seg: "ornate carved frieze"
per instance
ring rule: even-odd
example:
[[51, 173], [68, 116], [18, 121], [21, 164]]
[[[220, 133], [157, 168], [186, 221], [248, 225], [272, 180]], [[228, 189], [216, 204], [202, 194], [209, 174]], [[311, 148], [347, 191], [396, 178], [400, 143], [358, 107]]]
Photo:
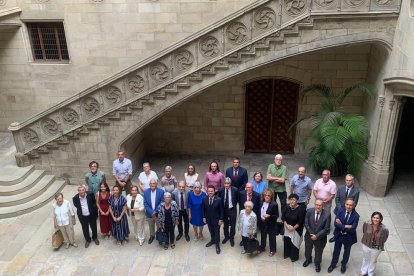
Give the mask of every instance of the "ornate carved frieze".
[[232, 22], [227, 26], [226, 33], [227, 38], [231, 43], [236, 44], [241, 44], [247, 41], [248, 39], [248, 30], [247, 28], [243, 23], [239, 22]]
[[365, 0], [344, 0], [344, 3], [349, 6], [352, 7], [357, 7], [365, 3], [367, 1]]
[[265, 30], [268, 29], [272, 28], [276, 23], [276, 14], [273, 9], [272, 9], [268, 7], [264, 7], [259, 9], [255, 12], [254, 17], [255, 26], [259, 29]]
[[157, 62], [150, 67], [150, 75], [152, 79], [158, 82], [163, 82], [167, 80], [168, 80], [170, 73], [169, 75], [169, 70], [167, 66], [163, 63], [159, 62]]
[[183, 71], [188, 69], [191, 68], [194, 62], [194, 57], [192, 53], [190, 51], [186, 50], [183, 50], [175, 54], [174, 58], [174, 62], [176, 67], [179, 71]]
[[107, 88], [105, 92], [105, 99], [109, 102], [113, 104], [118, 104], [122, 101], [122, 97], [123, 93], [116, 87], [115, 86], [111, 86]]
[[29, 145], [35, 145], [39, 143], [40, 141], [39, 137], [37, 133], [37, 132], [30, 128], [27, 128], [23, 130], [23, 138], [25, 142]]
[[333, 6], [333, 4], [337, 1], [335, 0], [314, 0], [313, 2], [318, 6], [322, 8], [327, 8]]
[[209, 58], [213, 58], [219, 55], [220, 51], [220, 44], [218, 40], [214, 37], [212, 36], [206, 36], [200, 40], [199, 46], [200, 52], [204, 57]]
[[379, 6], [389, 6], [394, 3], [394, 0], [376, 0], [373, 2]]
[[88, 116], [95, 116], [100, 113], [101, 107], [99, 103], [95, 98], [91, 97], [85, 97], [82, 101], [82, 108]]
[[62, 114], [62, 118], [65, 124], [70, 125], [75, 125], [79, 123], [80, 122], [80, 118], [79, 115], [74, 109], [67, 107], [68, 108], [64, 108], [61, 113]]
[[291, 16], [297, 16], [303, 13], [306, 9], [306, 0], [283, 0], [285, 1], [285, 5], [284, 6], [287, 14]]
[[139, 93], [143, 92], [145, 88], [145, 80], [139, 75], [135, 75], [127, 79], [127, 89], [132, 93], [138, 94]]
[[45, 134], [50, 135], [54, 135], [58, 133], [58, 124], [53, 120], [49, 118], [45, 118], [47, 119], [43, 119], [40, 123], [42, 129]]

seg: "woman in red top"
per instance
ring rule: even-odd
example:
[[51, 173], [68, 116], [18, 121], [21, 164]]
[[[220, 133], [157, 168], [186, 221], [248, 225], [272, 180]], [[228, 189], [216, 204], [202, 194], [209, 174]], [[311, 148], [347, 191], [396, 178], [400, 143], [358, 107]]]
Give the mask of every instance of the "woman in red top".
[[110, 235], [111, 235], [112, 225], [112, 218], [110, 214], [109, 213], [109, 205], [108, 200], [110, 196], [110, 191], [109, 187], [107, 183], [103, 181], [100, 184], [98, 193], [96, 195], [96, 201], [99, 212], [99, 217], [101, 233], [102, 233], [104, 238], [109, 239]]

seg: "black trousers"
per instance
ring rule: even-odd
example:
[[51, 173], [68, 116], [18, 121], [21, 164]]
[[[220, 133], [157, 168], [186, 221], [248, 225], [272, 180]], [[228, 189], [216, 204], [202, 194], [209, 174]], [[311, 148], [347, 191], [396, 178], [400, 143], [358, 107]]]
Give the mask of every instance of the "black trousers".
[[288, 257], [293, 261], [295, 261], [299, 259], [299, 249], [294, 246], [290, 238], [285, 236], [284, 237], [284, 258], [288, 258]]
[[274, 201], [276, 201], [278, 196], [279, 199], [281, 204], [281, 211], [282, 215], [285, 209], [286, 209], [287, 203], [287, 192], [285, 191], [283, 192], [274, 192]]
[[207, 223], [211, 238], [211, 242], [212, 240], [216, 245], [218, 248], [220, 244], [220, 226], [218, 223], [218, 221], [207, 221]]
[[271, 229], [276, 227], [272, 227], [267, 223], [262, 222], [260, 223], [261, 237], [261, 241], [260, 248], [263, 250], [265, 250], [266, 246], [267, 236], [269, 236], [269, 243], [270, 251], [275, 252], [276, 252], [276, 238], [275, 229]]
[[326, 236], [320, 239], [314, 240], [316, 241], [311, 240], [310, 235], [306, 233], [305, 236], [305, 256], [306, 260], [312, 260], [312, 251], [314, 247], [315, 249], [315, 255], [314, 262], [317, 266], [321, 263], [323, 251], [325, 247], [327, 242], [327, 238]]
[[[91, 240], [95, 240], [97, 239], [97, 217], [89, 215], [90, 216], [79, 216], [79, 220], [81, 224], [83, 233], [83, 235], [86, 241], [91, 242]], [[89, 230], [89, 226], [91, 228], [92, 232], [92, 239], [91, 238]]]
[[224, 233], [224, 237], [227, 238], [234, 240], [236, 223], [237, 215], [237, 208], [234, 207], [230, 209], [225, 209], [224, 218], [224, 229], [223, 227]]
[[186, 209], [184, 210], [179, 210], [179, 221], [178, 230], [179, 234], [183, 235], [183, 220], [184, 222], [184, 231], [185, 235], [188, 235], [189, 231], [189, 220], [187, 211]]
[[334, 248], [333, 255], [331, 263], [334, 267], [338, 263], [339, 257], [341, 250], [343, 244], [344, 247], [344, 251], [342, 260], [341, 264], [344, 265], [346, 265], [349, 259], [351, 250], [352, 244], [346, 240], [345, 241], [345, 237], [339, 236], [339, 237], [335, 239], [335, 243]]
[[174, 244], [175, 240], [175, 226], [171, 227], [173, 228], [165, 228], [164, 230], [167, 235], [167, 236], [169, 239], [169, 244]]

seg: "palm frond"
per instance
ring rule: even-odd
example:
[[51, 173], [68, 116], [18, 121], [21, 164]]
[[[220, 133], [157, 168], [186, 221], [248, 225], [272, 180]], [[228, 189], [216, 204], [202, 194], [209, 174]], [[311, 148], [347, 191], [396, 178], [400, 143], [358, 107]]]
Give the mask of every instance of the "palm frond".
[[368, 98], [372, 99], [374, 98], [376, 94], [376, 90], [375, 89], [372, 85], [365, 83], [359, 83], [350, 86], [346, 88], [337, 96], [336, 101], [339, 104], [337, 105], [341, 105], [344, 99], [351, 93], [355, 90], [358, 90], [356, 89], [363, 91], [368, 97]]

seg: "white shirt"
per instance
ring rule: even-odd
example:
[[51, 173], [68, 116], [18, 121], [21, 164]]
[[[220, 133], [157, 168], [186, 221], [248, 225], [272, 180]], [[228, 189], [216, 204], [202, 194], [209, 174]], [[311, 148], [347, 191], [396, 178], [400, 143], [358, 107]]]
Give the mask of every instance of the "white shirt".
[[[228, 194], [229, 208], [233, 208], [232, 201], [231, 192], [231, 188], [228, 189]], [[227, 190], [225, 187], [224, 192], [224, 202], [226, 202], [226, 198]]]
[[139, 177], [139, 181], [144, 185], [145, 189], [151, 188], [150, 187], [150, 180], [154, 179], [154, 180], [158, 181], [158, 179], [157, 175], [154, 171], [150, 170], [150, 173], [148, 177], [144, 171], [140, 173]]
[[156, 196], [156, 189], [153, 191], [151, 191], [151, 203], [153, 211], [157, 211], [155, 209], [156, 204], [155, 206]]
[[261, 209], [261, 217], [263, 221], [265, 219], [265, 215], [267, 211], [269, 204], [270, 203], [263, 202], [263, 205]]
[[81, 207], [83, 217], [84, 216], [89, 216], [90, 214], [90, 212], [88, 208], [87, 197], [86, 192], [85, 195], [83, 198], [80, 196], [79, 196]]
[[54, 217], [56, 220], [58, 226], [62, 226], [69, 225], [71, 216], [75, 216], [75, 214], [71, 205], [69, 201], [65, 200], [64, 199], [63, 204], [59, 206], [56, 202], [53, 204], [54, 212]]
[[249, 228], [249, 222], [248, 222], [251, 215], [247, 215], [245, 214], [243, 218], [241, 233], [242, 236], [245, 237], [249, 237], [249, 231], [248, 226]]

